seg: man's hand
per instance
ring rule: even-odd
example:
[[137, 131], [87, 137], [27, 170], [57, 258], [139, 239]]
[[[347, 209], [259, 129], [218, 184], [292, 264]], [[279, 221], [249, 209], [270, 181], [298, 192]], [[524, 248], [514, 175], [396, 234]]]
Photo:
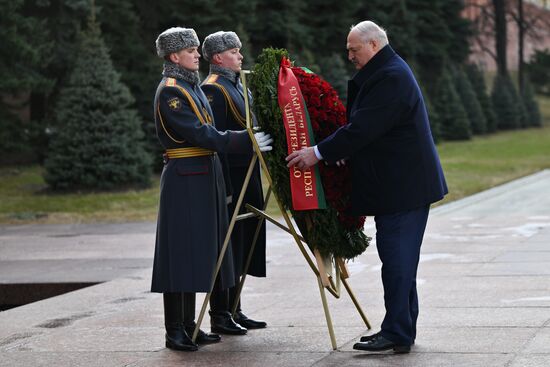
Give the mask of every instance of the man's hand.
[[273, 146], [269, 145], [273, 142], [273, 140], [269, 134], [265, 134], [264, 132], [257, 132], [253, 134], [261, 152], [271, 151]]
[[306, 147], [296, 151], [292, 153], [286, 157], [286, 161], [288, 162], [287, 167], [295, 166], [301, 170], [304, 170], [316, 164], [320, 160], [316, 156], [313, 147]]

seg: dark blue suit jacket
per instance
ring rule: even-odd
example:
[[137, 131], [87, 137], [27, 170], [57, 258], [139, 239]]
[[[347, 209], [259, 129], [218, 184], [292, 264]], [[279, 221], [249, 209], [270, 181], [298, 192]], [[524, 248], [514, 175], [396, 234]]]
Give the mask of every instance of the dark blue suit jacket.
[[347, 110], [348, 124], [342, 127], [318, 144], [319, 151], [325, 160], [332, 162], [346, 157], [350, 158], [352, 171], [352, 212], [356, 215], [370, 215], [389, 214], [415, 208], [441, 200], [448, 190], [430, 129], [426, 108], [421, 92], [411, 70], [402, 58], [397, 55], [388, 44], [378, 52], [348, 83], [348, 93]]

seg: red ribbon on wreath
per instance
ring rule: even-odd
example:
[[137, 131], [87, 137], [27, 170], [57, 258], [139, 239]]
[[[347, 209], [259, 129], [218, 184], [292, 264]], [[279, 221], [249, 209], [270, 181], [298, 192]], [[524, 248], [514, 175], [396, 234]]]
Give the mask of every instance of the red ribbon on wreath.
[[[347, 123], [345, 107], [339, 98], [337, 92], [330, 84], [308, 69], [303, 67], [291, 67], [298, 82], [307, 107], [315, 139], [320, 141], [331, 135], [339, 128]], [[349, 214], [351, 207], [351, 172], [349, 163], [343, 166], [320, 164], [319, 168], [327, 204], [337, 210], [340, 223], [347, 229], [362, 229], [365, 221], [365, 216], [354, 216]]]
[[[292, 66], [290, 62], [287, 58], [282, 58], [280, 66], [278, 80], [278, 103], [282, 113], [287, 140], [288, 154], [300, 149], [311, 146], [315, 144], [312, 128], [305, 102], [301, 92], [299, 84], [291, 68]], [[326, 203], [318, 167], [315, 166], [305, 170], [301, 170], [296, 167], [289, 168], [292, 202], [294, 210], [326, 209]]]

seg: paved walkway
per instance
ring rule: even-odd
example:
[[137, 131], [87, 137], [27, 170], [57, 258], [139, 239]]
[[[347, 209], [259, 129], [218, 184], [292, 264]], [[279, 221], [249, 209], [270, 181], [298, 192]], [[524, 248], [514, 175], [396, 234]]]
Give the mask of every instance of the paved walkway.
[[[272, 226], [268, 226], [268, 279], [248, 278], [242, 304], [248, 315], [269, 321], [268, 329], [251, 331], [245, 336], [224, 336], [222, 343], [203, 347], [196, 353], [173, 352], [164, 348], [162, 304], [161, 295], [148, 293], [154, 232], [154, 223], [114, 225], [39, 226], [0, 227], [0, 283], [30, 283], [43, 281], [104, 282], [100, 284], [0, 313], [0, 366], [304, 366], [550, 366], [550, 170], [533, 175], [433, 210], [430, 218], [422, 252], [419, 276], [420, 313], [417, 343], [409, 355], [369, 354], [352, 350], [352, 345], [366, 330], [346, 293], [339, 300], [329, 297], [339, 350], [332, 352], [321, 305], [316, 280], [287, 234]], [[350, 264], [352, 286], [376, 331], [383, 317], [380, 265], [375, 246]], [[373, 235], [372, 222], [367, 222], [366, 233]]]

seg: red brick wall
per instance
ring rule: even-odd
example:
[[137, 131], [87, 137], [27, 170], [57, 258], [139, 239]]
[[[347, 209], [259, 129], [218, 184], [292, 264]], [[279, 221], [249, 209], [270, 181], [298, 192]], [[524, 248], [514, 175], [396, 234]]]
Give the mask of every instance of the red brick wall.
[[[482, 29], [479, 36], [472, 39], [470, 43], [472, 53], [470, 56], [470, 60], [482, 65], [488, 71], [496, 71], [496, 63], [494, 59], [484, 48], [488, 49], [494, 53], [495, 47], [495, 42], [492, 28], [490, 18], [485, 15], [487, 12], [492, 14], [493, 5], [491, 0], [466, 0], [466, 7], [464, 11], [464, 16], [479, 24], [485, 23], [486, 27]], [[539, 19], [536, 30], [537, 38], [527, 35], [524, 39], [524, 59], [527, 63], [536, 50], [550, 49], [550, 1], [532, 1], [524, 0], [524, 18], [528, 19], [535, 17]], [[508, 66], [509, 70], [517, 70], [518, 66], [518, 27], [511, 15], [508, 15], [507, 38], [508, 38], [507, 57]], [[510, 11], [516, 13], [517, 3], [515, 0], [508, 0]]]

